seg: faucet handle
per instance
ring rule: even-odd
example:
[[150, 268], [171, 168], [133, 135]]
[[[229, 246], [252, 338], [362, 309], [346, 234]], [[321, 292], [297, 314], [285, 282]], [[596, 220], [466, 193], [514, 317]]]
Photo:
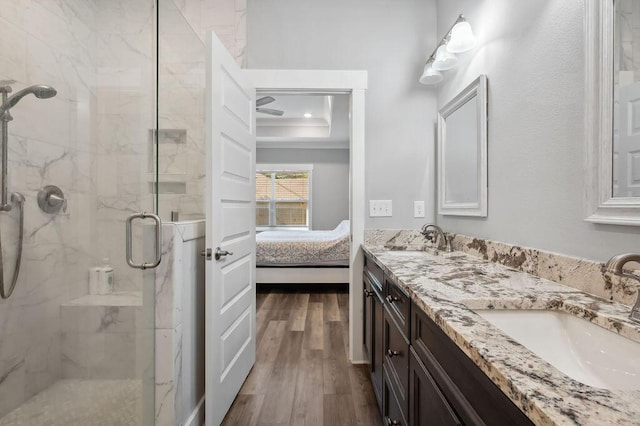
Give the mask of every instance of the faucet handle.
[[54, 194], [51, 194], [48, 198], [48, 202], [50, 206], [55, 208], [55, 207], [60, 205], [61, 202], [62, 204], [62, 209], [63, 213], [66, 213], [67, 209], [67, 199]]
[[445, 234], [446, 249], [445, 247], [446, 252], [453, 252], [452, 245], [453, 235], [449, 234], [447, 234], [446, 236]]
[[61, 189], [53, 185], [47, 185], [39, 191], [37, 199], [39, 207], [46, 213], [57, 213], [61, 210], [66, 214], [67, 208], [67, 200], [64, 196], [64, 194]]

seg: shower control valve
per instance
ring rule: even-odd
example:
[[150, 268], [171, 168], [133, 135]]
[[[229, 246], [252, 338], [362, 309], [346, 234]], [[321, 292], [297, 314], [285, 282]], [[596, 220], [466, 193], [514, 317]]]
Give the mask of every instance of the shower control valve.
[[65, 214], [67, 210], [67, 201], [61, 189], [54, 185], [48, 185], [41, 189], [38, 194], [37, 200], [39, 206], [43, 212], [55, 214], [60, 212], [61, 209]]

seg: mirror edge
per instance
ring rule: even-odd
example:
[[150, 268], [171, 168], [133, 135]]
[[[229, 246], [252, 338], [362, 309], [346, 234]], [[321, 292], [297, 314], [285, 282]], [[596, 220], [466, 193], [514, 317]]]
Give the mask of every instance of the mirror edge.
[[585, 125], [586, 145], [584, 164], [587, 179], [584, 198], [586, 216], [584, 220], [592, 223], [640, 226], [640, 197], [616, 198], [612, 197], [613, 173], [612, 159], [613, 145], [613, 48], [614, 0], [585, 0], [585, 57], [586, 61], [585, 78], [586, 82], [585, 89]]
[[[488, 156], [487, 151], [488, 129], [488, 80], [486, 74], [481, 74], [442, 108], [438, 111], [437, 155], [437, 183], [438, 215], [487, 217], [488, 213]], [[448, 116], [463, 105], [475, 96], [478, 105], [477, 118], [477, 125], [479, 149], [478, 186], [478, 203], [444, 203], [444, 169], [443, 147], [446, 134], [446, 128], [445, 121]]]

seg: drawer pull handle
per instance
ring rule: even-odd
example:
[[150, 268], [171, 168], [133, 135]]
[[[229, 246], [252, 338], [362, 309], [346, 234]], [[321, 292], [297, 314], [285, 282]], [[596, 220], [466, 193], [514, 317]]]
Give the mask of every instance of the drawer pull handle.
[[400, 298], [391, 295], [387, 295], [389, 296], [386, 296], [386, 300], [390, 303], [392, 303], [400, 300], [398, 299]]
[[401, 352], [399, 351], [394, 351], [388, 348], [387, 353], [389, 357], [397, 356], [401, 355]]
[[372, 291], [365, 289], [364, 290], [364, 294], [366, 297], [370, 297], [372, 295]]
[[393, 420], [388, 417], [387, 418], [387, 425], [389, 426], [393, 426], [400, 425], [400, 422], [396, 420]]

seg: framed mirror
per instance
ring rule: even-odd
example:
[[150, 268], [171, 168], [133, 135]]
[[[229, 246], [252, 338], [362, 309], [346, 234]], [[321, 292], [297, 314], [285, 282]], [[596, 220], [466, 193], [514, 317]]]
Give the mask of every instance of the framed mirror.
[[640, 58], [634, 58], [633, 51], [640, 49], [640, 11], [634, 6], [635, 0], [586, 0], [586, 105], [585, 124], [587, 143], [585, 162], [587, 181], [585, 197], [586, 220], [590, 222], [640, 226]]
[[485, 75], [481, 75], [439, 111], [438, 118], [437, 168], [438, 172], [438, 214], [443, 215], [472, 216], [487, 217], [487, 79]]

